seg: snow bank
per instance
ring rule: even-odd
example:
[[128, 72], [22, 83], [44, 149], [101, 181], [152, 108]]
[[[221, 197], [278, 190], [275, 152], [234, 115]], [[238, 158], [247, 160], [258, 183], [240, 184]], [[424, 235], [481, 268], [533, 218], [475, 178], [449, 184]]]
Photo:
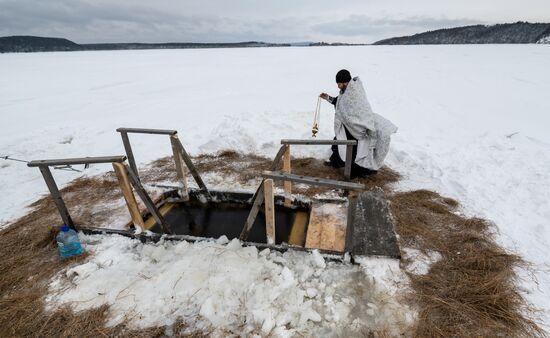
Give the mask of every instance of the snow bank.
[[328, 262], [316, 251], [311, 253], [260, 251], [254, 247], [242, 247], [238, 240], [229, 241], [224, 237], [217, 240], [193, 243], [183, 242], [163, 242], [156, 244], [146, 244], [120, 236], [81, 236], [87, 250], [94, 253], [89, 261], [66, 270], [50, 284], [51, 293], [46, 302], [50, 309], [62, 304], [69, 304], [76, 311], [110, 304], [110, 326], [127, 319], [133, 327], [170, 326], [179, 318], [187, 324], [187, 332], [210, 332], [216, 336], [238, 335], [249, 336], [256, 334], [263, 336], [289, 337], [298, 334], [309, 336], [329, 335], [358, 336], [369, 331], [386, 329], [395, 334], [403, 333], [414, 320], [414, 312], [399, 300], [407, 281], [396, 260], [366, 259], [361, 266]]

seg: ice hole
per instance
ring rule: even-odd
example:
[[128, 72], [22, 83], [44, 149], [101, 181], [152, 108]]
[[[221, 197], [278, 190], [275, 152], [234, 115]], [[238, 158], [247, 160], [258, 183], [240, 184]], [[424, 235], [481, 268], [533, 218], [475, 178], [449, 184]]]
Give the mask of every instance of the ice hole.
[[[220, 192], [211, 192], [212, 200], [206, 201], [203, 194], [197, 193], [191, 193], [189, 201], [183, 202], [168, 198], [159, 205], [159, 210], [164, 218], [165, 222], [175, 235], [187, 235], [208, 238], [218, 238], [224, 235], [230, 240], [239, 237], [252, 207], [252, 200], [253, 194]], [[297, 201], [293, 201], [292, 207], [284, 207], [282, 196], [275, 196], [275, 212], [276, 244], [286, 243], [304, 247], [311, 208], [309, 204]], [[248, 242], [267, 243], [264, 208], [262, 204], [248, 237]], [[161, 226], [150, 217], [146, 221], [146, 229], [156, 233], [163, 233]]]

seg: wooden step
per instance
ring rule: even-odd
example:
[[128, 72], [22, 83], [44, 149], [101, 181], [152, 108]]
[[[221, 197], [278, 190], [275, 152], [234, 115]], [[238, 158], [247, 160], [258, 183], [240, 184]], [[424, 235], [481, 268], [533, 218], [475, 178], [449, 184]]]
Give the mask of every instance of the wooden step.
[[347, 204], [343, 203], [313, 203], [311, 211], [306, 240], [305, 247], [312, 249], [320, 249], [340, 252], [344, 252], [345, 248], [345, 239], [347, 219]]

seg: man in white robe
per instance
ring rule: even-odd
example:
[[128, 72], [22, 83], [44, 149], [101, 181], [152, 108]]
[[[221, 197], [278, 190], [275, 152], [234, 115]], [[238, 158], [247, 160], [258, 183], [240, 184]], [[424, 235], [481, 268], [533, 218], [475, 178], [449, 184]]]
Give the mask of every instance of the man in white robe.
[[[336, 81], [341, 94], [337, 97], [332, 97], [325, 93], [321, 93], [320, 97], [335, 105], [336, 112], [334, 121], [335, 139], [342, 140], [355, 140], [359, 143], [353, 147], [352, 162], [352, 177], [361, 177], [376, 173], [382, 166], [389, 149], [391, 135], [397, 131], [397, 127], [388, 120], [373, 112], [360, 79], [356, 77], [352, 78], [350, 72], [344, 69], [337, 72]], [[330, 159], [330, 165], [337, 167], [343, 167], [344, 163], [341, 158], [346, 158], [346, 146], [332, 146], [333, 153]]]

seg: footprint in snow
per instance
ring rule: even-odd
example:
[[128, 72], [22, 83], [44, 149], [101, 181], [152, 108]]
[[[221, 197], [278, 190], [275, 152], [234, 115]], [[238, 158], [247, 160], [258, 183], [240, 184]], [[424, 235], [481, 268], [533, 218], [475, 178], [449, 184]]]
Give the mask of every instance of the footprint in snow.
[[64, 138], [58, 143], [61, 144], [71, 144], [74, 138], [73, 136], [69, 136]]

